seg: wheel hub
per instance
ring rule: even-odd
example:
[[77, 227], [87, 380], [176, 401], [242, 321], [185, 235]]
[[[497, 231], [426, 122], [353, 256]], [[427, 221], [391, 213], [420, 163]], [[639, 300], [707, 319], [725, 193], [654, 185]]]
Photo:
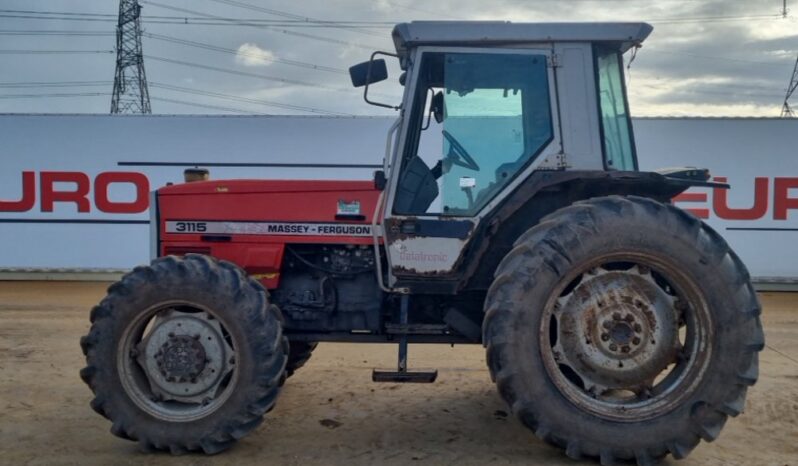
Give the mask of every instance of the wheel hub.
[[206, 365], [206, 354], [203, 346], [199, 341], [199, 335], [192, 336], [186, 335], [176, 335], [169, 338], [154, 355], [156, 362], [161, 374], [169, 380], [174, 379], [181, 381], [196, 379], [203, 371]]
[[204, 312], [184, 312], [172, 310], [160, 314], [153, 322], [151, 332], [138, 344], [136, 361], [144, 371], [153, 395], [153, 401], [178, 401], [184, 403], [204, 403], [214, 398], [225, 376], [234, 369], [235, 361], [235, 353], [223, 335], [220, 323]]
[[674, 298], [657, 285], [648, 270], [635, 266], [628, 270], [618, 271], [596, 269], [585, 275], [572, 292], [557, 302], [560, 309], [558, 339], [554, 349], [578, 375], [585, 389], [597, 395], [608, 390], [628, 390], [636, 392], [652, 385], [654, 380], [675, 358], [678, 345], [678, 325], [674, 307]]

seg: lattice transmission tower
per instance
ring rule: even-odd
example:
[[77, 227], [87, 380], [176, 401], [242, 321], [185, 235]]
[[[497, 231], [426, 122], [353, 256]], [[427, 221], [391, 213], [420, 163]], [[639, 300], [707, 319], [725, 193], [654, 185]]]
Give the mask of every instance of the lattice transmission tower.
[[137, 0], [120, 0], [116, 39], [117, 55], [115, 76], [111, 107], [111, 114], [126, 113], [138, 113], [147, 114], [151, 113], [151, 108], [143, 60], [140, 17], [141, 7]]
[[787, 91], [783, 105], [781, 114], [781, 118], [796, 117], [796, 112], [790, 106], [789, 102], [793, 94], [798, 87], [798, 58], [796, 58], [796, 61], [791, 78]]

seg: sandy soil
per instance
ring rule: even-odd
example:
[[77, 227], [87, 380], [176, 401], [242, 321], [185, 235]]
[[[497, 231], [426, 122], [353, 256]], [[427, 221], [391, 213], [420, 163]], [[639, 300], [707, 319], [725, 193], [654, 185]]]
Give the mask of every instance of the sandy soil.
[[[410, 367], [439, 368], [439, 381], [431, 385], [374, 384], [369, 380], [372, 367], [388, 368], [395, 364], [395, 346], [322, 344], [310, 362], [289, 381], [275, 408], [261, 427], [228, 452], [212, 457], [139, 453], [134, 443], [116, 438], [109, 433], [110, 423], [89, 409], [90, 391], [80, 380], [77, 372], [85, 364], [77, 341], [88, 329], [88, 309], [104, 295], [105, 283], [36, 283], [0, 282], [0, 464], [26, 464], [202, 464], [225, 465], [257, 463], [298, 465], [419, 464], [443, 465], [522, 464], [575, 465], [558, 450], [543, 444], [509, 415], [488, 376], [481, 346], [410, 346]], [[750, 391], [745, 414], [729, 421], [718, 442], [700, 445], [682, 465], [734, 464], [747, 465], [798, 465], [798, 294], [763, 294], [765, 328], [768, 346], [761, 355], [760, 382]]]

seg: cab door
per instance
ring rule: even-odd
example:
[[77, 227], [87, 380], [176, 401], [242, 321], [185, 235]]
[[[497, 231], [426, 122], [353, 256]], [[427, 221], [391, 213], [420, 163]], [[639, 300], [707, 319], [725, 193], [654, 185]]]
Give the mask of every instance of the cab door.
[[458, 263], [480, 220], [541, 164], [556, 163], [557, 155], [561, 153], [551, 49], [490, 49], [418, 48], [413, 56], [407, 102], [395, 158], [397, 169], [392, 170], [387, 201], [385, 205], [383, 231], [390, 268], [390, 285], [405, 279], [453, 277], [458, 268]]

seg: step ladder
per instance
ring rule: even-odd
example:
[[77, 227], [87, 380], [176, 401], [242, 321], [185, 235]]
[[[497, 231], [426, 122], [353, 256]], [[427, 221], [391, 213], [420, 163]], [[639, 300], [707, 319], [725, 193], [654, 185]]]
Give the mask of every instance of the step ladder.
[[[398, 367], [396, 371], [383, 371], [374, 369], [372, 373], [372, 381], [377, 382], [410, 383], [433, 383], [437, 377], [437, 370], [433, 371], [407, 371], [408, 339], [407, 332], [403, 332], [400, 337], [398, 351]], [[399, 328], [408, 328], [408, 318], [409, 296], [405, 294], [400, 297], [400, 317]]]

